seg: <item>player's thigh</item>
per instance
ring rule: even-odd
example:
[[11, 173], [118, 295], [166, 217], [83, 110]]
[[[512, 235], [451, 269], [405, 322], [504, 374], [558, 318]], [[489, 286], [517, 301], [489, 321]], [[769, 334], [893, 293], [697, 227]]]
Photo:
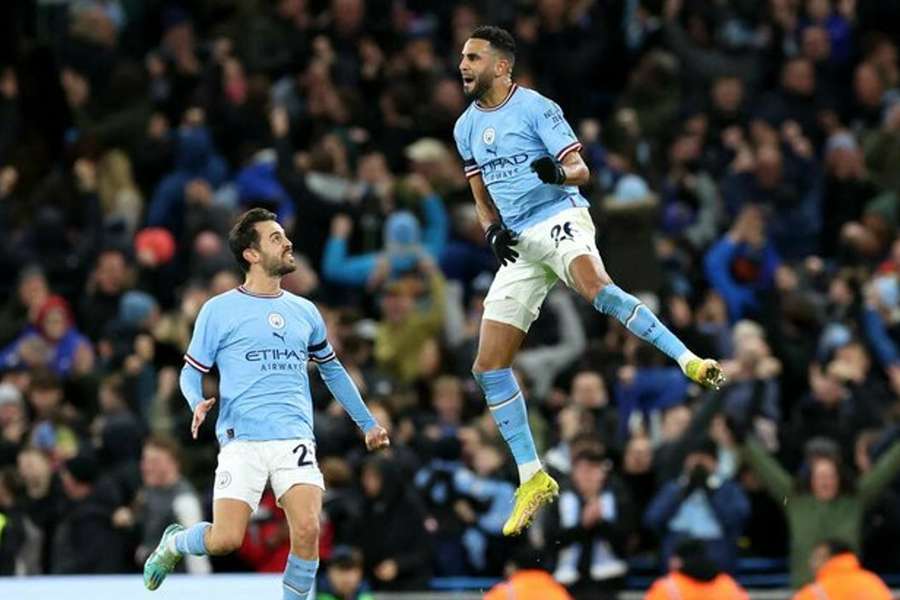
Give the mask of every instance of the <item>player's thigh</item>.
[[510, 366], [527, 333], [517, 326], [485, 318], [481, 321], [477, 355], [473, 369], [478, 372], [482, 372], [505, 368]]
[[479, 358], [475, 363], [493, 365], [486, 369], [508, 366], [531, 325], [537, 317], [544, 300], [558, 279], [555, 273], [531, 252], [523, 253], [516, 262], [500, 268], [496, 274], [485, 299], [481, 336], [479, 342]]
[[260, 442], [237, 440], [227, 444], [219, 451], [213, 494], [214, 501], [228, 499], [242, 502], [246, 504], [251, 512], [257, 508], [268, 478], [268, 468], [264, 457], [260, 452]]
[[604, 286], [612, 282], [607, 273], [596, 245], [596, 231], [589, 212], [586, 208], [572, 208], [557, 214], [542, 225], [541, 233], [547, 243], [552, 244], [552, 252], [547, 260], [547, 264], [565, 284], [590, 301]]
[[314, 440], [305, 438], [298, 438], [265, 442], [264, 449], [271, 487], [279, 504], [283, 495], [295, 485], [301, 484], [310, 485], [324, 491], [324, 478], [319, 468], [316, 455], [316, 445]]

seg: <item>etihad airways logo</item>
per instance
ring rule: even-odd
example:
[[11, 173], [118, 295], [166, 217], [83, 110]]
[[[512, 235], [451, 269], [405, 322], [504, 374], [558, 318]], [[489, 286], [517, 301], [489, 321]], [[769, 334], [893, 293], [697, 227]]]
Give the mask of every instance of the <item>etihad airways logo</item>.
[[306, 358], [304, 353], [291, 349], [264, 349], [260, 350], [251, 350], [245, 353], [245, 360], [251, 362], [255, 362], [271, 360], [291, 360], [302, 361]]

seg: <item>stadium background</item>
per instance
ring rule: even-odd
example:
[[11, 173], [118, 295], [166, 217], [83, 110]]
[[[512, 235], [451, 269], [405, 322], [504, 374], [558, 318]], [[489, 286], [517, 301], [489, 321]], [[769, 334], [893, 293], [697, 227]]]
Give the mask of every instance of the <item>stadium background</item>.
[[[767, 495], [765, 473], [778, 463], [802, 485], [818, 458], [839, 466], [841, 493], [856, 498], [866, 475], [896, 442], [900, 420], [900, 243], [896, 241], [900, 184], [900, 3], [890, 0], [683, 0], [545, 0], [510, 2], [364, 0], [40, 0], [0, 5], [0, 574], [132, 574], [137, 594], [140, 566], [167, 516], [208, 517], [216, 449], [211, 426], [189, 440], [190, 413], [176, 386], [181, 357], [201, 302], [240, 281], [223, 240], [233, 216], [250, 205], [274, 208], [291, 233], [301, 267], [284, 286], [317, 301], [326, 317], [335, 348], [393, 437], [391, 453], [368, 462], [358, 435], [322, 385], [315, 390], [319, 459], [327, 480], [322, 558], [349, 545], [360, 549], [369, 585], [377, 591], [425, 590], [496, 581], [508, 559], [531, 547], [559, 576], [560, 554], [572, 543], [605, 551], [583, 552], [574, 589], [584, 597], [652, 582], [681, 525], [661, 507], [686, 479], [685, 456], [711, 450], [695, 441], [709, 432], [718, 475], [749, 509], [715, 514], [717, 556], [749, 587], [789, 587], [790, 540], [781, 504]], [[496, 266], [482, 236], [452, 138], [452, 124], [465, 106], [456, 69], [460, 46], [476, 24], [506, 25], [518, 40], [516, 80], [558, 101], [579, 135], [592, 176], [588, 194], [609, 272], [623, 288], [639, 293], [698, 354], [722, 357], [732, 383], [718, 394], [700, 394], [675, 367], [562, 288], [552, 293], [516, 364], [544, 460], [571, 491], [572, 456], [585, 449], [603, 452], [601, 486], [622, 507], [601, 526], [563, 525], [559, 508], [551, 507], [523, 540], [507, 541], [498, 535], [516, 476], [470, 374], [483, 296]], [[896, 583], [900, 567], [900, 486], [892, 463], [867, 490], [865, 518], [842, 529], [868, 566]], [[237, 555], [187, 564], [191, 572], [280, 572], [287, 552], [284, 522], [269, 497]], [[362, 468], [381, 474], [381, 490], [360, 485]], [[377, 566], [398, 559], [401, 574], [386, 581]], [[617, 576], [592, 578], [592, 560]], [[746, 445], [770, 469], [750, 467]]]

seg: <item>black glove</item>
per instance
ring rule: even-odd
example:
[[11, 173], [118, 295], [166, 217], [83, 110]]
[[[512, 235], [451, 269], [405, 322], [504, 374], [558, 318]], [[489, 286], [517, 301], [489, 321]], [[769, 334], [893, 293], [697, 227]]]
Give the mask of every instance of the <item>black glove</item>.
[[702, 465], [698, 464], [693, 467], [688, 476], [688, 485], [687, 487], [690, 492], [698, 489], [705, 489], [707, 486], [707, 481], [709, 477], [709, 471]]
[[564, 184], [566, 177], [563, 167], [549, 156], [546, 156], [531, 162], [531, 168], [537, 175], [542, 182], [550, 184]]
[[514, 263], [519, 254], [512, 247], [518, 243], [517, 234], [511, 230], [496, 222], [490, 226], [486, 232], [486, 239], [500, 264], [504, 266], [508, 263]]

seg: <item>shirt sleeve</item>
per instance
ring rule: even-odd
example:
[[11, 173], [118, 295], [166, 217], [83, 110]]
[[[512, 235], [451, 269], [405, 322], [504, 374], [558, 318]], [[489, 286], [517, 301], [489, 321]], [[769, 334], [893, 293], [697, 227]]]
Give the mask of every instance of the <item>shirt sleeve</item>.
[[365, 404], [356, 386], [342, 364], [336, 357], [334, 352], [327, 340], [325, 324], [318, 310], [313, 307], [314, 327], [308, 351], [311, 360], [318, 365], [319, 373], [329, 390], [361, 430], [366, 433], [378, 424]]
[[454, 137], [458, 152], [463, 161], [464, 170], [467, 178], [473, 177], [481, 172], [480, 166], [477, 163], [474, 158], [469, 138], [467, 132], [469, 131], [461, 117], [457, 122], [454, 128]]
[[582, 147], [571, 127], [564, 117], [561, 107], [556, 103], [539, 95], [536, 100], [531, 103], [531, 116], [534, 129], [547, 149], [548, 153], [557, 161], [561, 162], [566, 155], [574, 151], [579, 151]]
[[191, 340], [184, 356], [186, 363], [203, 373], [208, 373], [215, 361], [220, 341], [220, 332], [221, 326], [218, 320], [211, 315], [210, 303], [208, 301], [201, 309], [196, 320]]
[[325, 323], [318, 309], [312, 306], [311, 311], [313, 322], [313, 329], [307, 350], [310, 360], [317, 364], [321, 364], [332, 361], [336, 358], [334, 351], [327, 339], [327, 333]]

